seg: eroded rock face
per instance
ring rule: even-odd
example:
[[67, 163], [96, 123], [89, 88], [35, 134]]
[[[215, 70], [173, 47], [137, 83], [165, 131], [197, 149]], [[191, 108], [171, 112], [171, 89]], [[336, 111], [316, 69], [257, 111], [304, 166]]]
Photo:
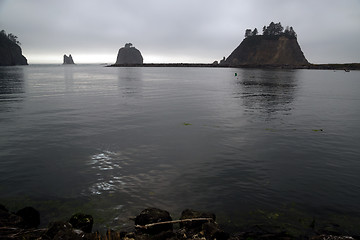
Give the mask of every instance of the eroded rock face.
[[5, 36], [1, 34], [0, 35], [0, 66], [5, 66], [24, 65], [28, 65], [27, 60], [22, 54], [22, 50], [19, 45], [10, 40]]
[[143, 64], [143, 58], [140, 51], [134, 47], [133, 47], [131, 43], [127, 43], [124, 47], [119, 49], [116, 62], [115, 64]]
[[296, 38], [291, 38], [284, 36], [267, 36], [260, 35], [249, 37], [244, 39], [238, 47], [232, 52], [224, 63], [231, 66], [234, 65], [301, 65], [305, 65], [309, 64], [304, 55], [298, 43]]

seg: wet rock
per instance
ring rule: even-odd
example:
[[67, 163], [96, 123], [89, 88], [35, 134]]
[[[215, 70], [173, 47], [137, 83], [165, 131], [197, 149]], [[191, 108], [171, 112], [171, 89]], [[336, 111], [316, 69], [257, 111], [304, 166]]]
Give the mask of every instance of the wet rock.
[[21, 217], [6, 210], [0, 210], [0, 227], [14, 227], [19, 228], [24, 227], [24, 219]]
[[[189, 209], [187, 209], [183, 211], [181, 215], [180, 220], [188, 219], [201, 218], [211, 218], [214, 222], [216, 218], [215, 214], [211, 213], [197, 211]], [[208, 220], [203, 220], [205, 221], [193, 221], [180, 223], [180, 227], [183, 228], [190, 229], [201, 230], [203, 224], [209, 222]]]
[[[172, 221], [172, 219], [170, 215], [167, 211], [155, 208], [148, 208], [144, 210], [135, 218], [135, 225], [146, 226], [144, 225], [155, 223], [168, 221]], [[140, 228], [139, 230], [142, 232], [150, 234], [158, 234], [165, 231], [172, 231], [173, 227], [173, 224], [169, 223], [170, 224], [162, 224], [153, 226], [146, 228]]]
[[52, 239], [60, 232], [66, 232], [69, 230], [67, 229], [72, 229], [72, 225], [66, 222], [52, 222], [54, 223], [50, 223], [50, 224], [47, 231], [46, 231], [45, 235], [51, 239]]
[[40, 224], [40, 214], [37, 210], [32, 207], [26, 207], [16, 212], [16, 215], [22, 217], [24, 221], [23, 222], [25, 228], [35, 228], [39, 226]]
[[207, 222], [202, 225], [202, 231], [203, 231], [206, 238], [207, 239], [228, 240], [227, 239], [229, 238], [229, 234], [221, 230], [218, 225], [214, 222]]
[[85, 232], [85, 233], [89, 233], [92, 231], [93, 223], [93, 217], [90, 215], [85, 214], [81, 213], [76, 213], [78, 214], [74, 214], [70, 219], [69, 222], [72, 226], [74, 228], [79, 229]]
[[43, 239], [60, 239], [72, 239], [76, 240], [80, 239], [84, 239], [85, 235], [85, 233], [80, 230], [74, 229], [73, 228], [71, 224], [67, 222], [55, 222], [50, 224], [48, 229], [44, 235]]

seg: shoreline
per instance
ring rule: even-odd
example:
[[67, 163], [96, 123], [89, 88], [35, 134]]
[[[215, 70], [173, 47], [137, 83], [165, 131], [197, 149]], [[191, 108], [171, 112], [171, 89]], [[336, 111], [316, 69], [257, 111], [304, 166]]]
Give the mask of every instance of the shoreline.
[[330, 70], [343, 70], [347, 71], [354, 70], [360, 70], [360, 63], [355, 63], [333, 64], [318, 64], [296, 65], [288, 65], [286, 64], [282, 65], [260, 64], [248, 64], [232, 65], [218, 64], [196, 63], [145, 63], [143, 64], [115, 64], [105, 66], [107, 67], [188, 67], [211, 68], [248, 68], [271, 69], [307, 69]]
[[177, 240], [194, 239], [211, 240], [215, 239], [224, 240], [272, 239], [286, 240], [299, 239], [322, 240], [322, 239], [333, 240], [348, 240], [359, 239], [358, 235], [347, 231], [339, 225], [335, 223], [325, 226], [321, 224], [314, 217], [310, 222], [301, 222], [302, 228], [291, 226], [290, 221], [283, 225], [276, 224], [273, 220], [279, 216], [275, 214], [269, 215], [269, 222], [265, 223], [250, 223], [248, 218], [243, 220], [250, 224], [246, 227], [238, 227], [235, 231], [231, 232], [224, 231], [224, 226], [216, 222], [217, 217], [214, 213], [198, 211], [190, 209], [183, 210], [179, 219], [173, 219], [168, 211], [156, 208], [147, 208], [140, 212], [140, 214], [131, 219], [134, 223], [132, 229], [124, 230], [115, 230], [107, 228], [106, 232], [93, 231], [93, 225], [96, 219], [91, 215], [80, 212], [74, 214], [67, 220], [62, 220], [48, 223], [47, 227], [43, 228], [38, 228], [40, 223], [40, 213], [35, 209], [31, 207], [26, 207], [15, 212], [10, 212], [5, 206], [0, 204], [0, 238], [11, 239], [80, 239], [99, 240], [104, 239], [149, 240], [162, 239]]

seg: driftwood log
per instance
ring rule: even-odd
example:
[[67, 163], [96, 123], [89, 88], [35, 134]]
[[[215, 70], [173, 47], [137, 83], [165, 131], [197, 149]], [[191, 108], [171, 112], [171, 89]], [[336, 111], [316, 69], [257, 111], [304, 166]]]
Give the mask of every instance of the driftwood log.
[[185, 222], [200, 221], [206, 221], [210, 222], [214, 220], [211, 218], [192, 218], [194, 219], [189, 219], [175, 220], [169, 221], [159, 222], [143, 225], [136, 225], [135, 228], [139, 228], [146, 229], [150, 227], [152, 227], [158, 225], [164, 224], [181, 223]]

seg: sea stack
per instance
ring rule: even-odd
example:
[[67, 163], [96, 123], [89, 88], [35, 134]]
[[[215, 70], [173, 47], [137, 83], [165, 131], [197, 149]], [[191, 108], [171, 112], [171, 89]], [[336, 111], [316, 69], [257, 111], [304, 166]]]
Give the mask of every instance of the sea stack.
[[28, 65], [27, 60], [22, 54], [22, 50], [19, 45], [20, 44], [17, 40], [17, 37], [11, 33], [7, 35], [3, 29], [0, 33], [0, 66], [5, 66], [24, 65]]
[[116, 62], [115, 64], [126, 64], [124, 65], [130, 64], [128, 65], [137, 64], [143, 64], [143, 58], [141, 53], [139, 50], [132, 46], [132, 43], [126, 43], [125, 46], [119, 49]]
[[63, 64], [74, 64], [73, 57], [72, 59], [71, 53], [69, 56], [65, 55], [64, 54], [63, 60]]
[[267, 27], [263, 27], [263, 35], [257, 35], [257, 30], [251, 31], [251, 29], [246, 29], [245, 38], [241, 43], [229, 56], [224, 63], [225, 65], [234, 66], [240, 65], [259, 66], [299, 66], [308, 65], [309, 63], [305, 57], [298, 43], [296, 34], [292, 27], [286, 27], [285, 32], [280, 23], [272, 23]]

